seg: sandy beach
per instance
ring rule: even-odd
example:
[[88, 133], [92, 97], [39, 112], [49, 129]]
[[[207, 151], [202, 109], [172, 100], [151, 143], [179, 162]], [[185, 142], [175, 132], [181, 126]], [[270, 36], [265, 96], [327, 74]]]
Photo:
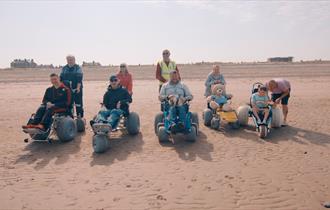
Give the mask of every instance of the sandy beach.
[[[73, 141], [66, 143], [53, 142], [53, 144], [33, 142], [26, 143], [22, 142], [28, 136], [21, 131], [21, 125], [25, 124], [31, 113], [35, 111], [40, 103], [45, 90], [49, 86], [48, 77], [52, 70], [36, 70], [30, 69], [0, 70], [0, 142], [0, 209], [190, 209], [261, 209], [324, 209], [323, 203], [330, 200], [330, 63], [295, 63], [291, 64], [243, 64], [222, 65], [221, 70], [227, 81], [227, 91], [234, 95], [233, 106], [236, 108], [249, 100], [252, 83], [258, 81], [264, 82], [273, 77], [282, 77], [291, 81], [292, 89], [288, 122], [290, 126], [272, 130], [266, 141], [259, 139], [250, 120], [249, 126], [234, 130], [224, 125], [218, 132], [200, 124], [200, 135], [195, 143], [179, 141], [174, 144], [160, 145], [153, 131], [153, 120], [160, 107], [157, 99], [158, 93], [158, 84], [154, 77], [155, 66], [134, 66], [129, 68], [134, 77], [133, 102], [131, 109], [139, 113], [141, 121], [141, 133], [133, 137], [116, 133], [111, 141], [111, 148], [104, 154], [93, 154], [91, 128], [89, 127]], [[84, 99], [86, 120], [89, 121], [98, 111], [110, 75], [116, 71], [115, 67], [99, 69], [84, 69]], [[179, 65], [183, 80], [195, 96], [190, 109], [199, 113], [200, 121], [205, 107], [204, 90], [204, 80], [211, 69], [211, 65]]]

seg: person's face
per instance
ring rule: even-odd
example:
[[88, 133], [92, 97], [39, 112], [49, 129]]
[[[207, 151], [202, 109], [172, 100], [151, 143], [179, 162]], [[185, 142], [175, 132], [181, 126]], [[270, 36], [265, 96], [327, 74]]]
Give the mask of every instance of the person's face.
[[179, 77], [177, 72], [173, 72], [170, 74], [170, 78], [171, 82], [176, 83], [179, 81]]
[[219, 74], [220, 72], [220, 67], [219, 66], [215, 66], [213, 69], [213, 73], [215, 74]]
[[119, 85], [119, 81], [117, 78], [115, 79], [110, 80], [110, 86], [114, 89], [116, 89]]
[[166, 50], [164, 51], [163, 52], [163, 59], [166, 61], [168, 61], [170, 56], [170, 52]]
[[75, 63], [75, 58], [73, 57], [67, 57], [67, 63], [69, 66], [73, 66]]
[[272, 91], [277, 87], [277, 86], [276, 82], [270, 82], [269, 85], [269, 90]]
[[60, 82], [59, 77], [57, 76], [52, 76], [51, 78], [50, 76], [50, 81], [52, 85], [57, 86], [59, 86]]
[[259, 89], [259, 91], [258, 91], [260, 96], [265, 96], [266, 95], [266, 91], [265, 90]]
[[126, 65], [120, 65], [120, 72], [122, 73], [126, 73], [127, 72], [127, 68]]

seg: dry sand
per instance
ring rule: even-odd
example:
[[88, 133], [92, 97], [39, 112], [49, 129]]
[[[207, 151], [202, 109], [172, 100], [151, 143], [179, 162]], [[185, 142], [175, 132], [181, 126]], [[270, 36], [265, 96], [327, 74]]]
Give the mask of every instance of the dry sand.
[[[119, 136], [112, 140], [110, 150], [104, 154], [94, 155], [91, 144], [92, 134], [90, 127], [73, 141], [65, 144], [56, 142], [52, 144], [35, 142], [23, 143], [23, 139], [27, 137], [20, 128], [39, 104], [45, 89], [48, 85], [48, 70], [0, 70], [0, 149], [0, 209], [170, 209], [324, 209], [322, 203], [330, 200], [330, 64], [284, 64], [279, 65], [230, 65], [222, 68], [228, 84], [227, 90], [234, 94], [233, 104], [235, 108], [249, 100], [251, 84], [255, 81], [265, 81], [269, 78], [282, 76], [290, 80], [292, 85], [292, 96], [290, 100], [289, 127], [273, 130], [267, 141], [259, 139], [252, 125], [235, 131], [224, 127], [218, 132], [201, 125], [199, 138], [196, 143], [178, 142], [174, 145], [160, 145], [153, 131], [153, 120], [160, 107], [157, 98], [157, 83], [154, 79], [154, 66], [131, 67], [135, 79], [133, 104], [131, 109], [139, 113], [142, 125], [140, 134], [135, 137]], [[90, 69], [85, 71], [84, 96], [86, 119], [90, 120], [97, 111], [106, 87], [110, 70], [94, 70]], [[211, 67], [206, 65], [181, 66], [184, 81], [190, 88], [195, 97], [190, 109], [198, 112], [200, 116], [205, 104], [203, 81]]]

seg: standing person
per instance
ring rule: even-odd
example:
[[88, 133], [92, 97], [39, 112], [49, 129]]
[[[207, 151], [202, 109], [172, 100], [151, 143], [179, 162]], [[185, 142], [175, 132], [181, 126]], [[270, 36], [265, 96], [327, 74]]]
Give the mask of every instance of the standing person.
[[67, 66], [66, 64], [62, 69], [60, 76], [61, 81], [68, 87], [72, 90], [73, 96], [73, 102], [76, 108], [76, 112], [77, 116], [82, 118], [84, 117], [83, 100], [83, 84], [82, 82], [83, 78], [83, 74], [82, 70], [79, 65], [76, 64], [75, 57], [72, 55], [68, 55], [66, 58], [67, 62]]
[[159, 92], [161, 89], [162, 85], [168, 81], [169, 81], [170, 77], [170, 72], [174, 70], [176, 70], [177, 71], [179, 80], [181, 80], [181, 78], [176, 63], [170, 59], [170, 51], [166, 49], [162, 52], [163, 59], [157, 63], [156, 75], [156, 79], [159, 80]]
[[226, 82], [223, 75], [220, 72], [220, 66], [218, 65], [213, 65], [213, 67], [212, 72], [209, 73], [205, 82], [205, 91], [204, 96], [208, 97], [209, 96], [211, 95], [212, 91], [212, 85], [219, 84], [226, 85]]
[[288, 105], [288, 101], [290, 96], [291, 88], [290, 82], [286, 80], [281, 78], [276, 78], [278, 79], [273, 79], [266, 83], [266, 86], [271, 93], [271, 98], [272, 100], [275, 104], [279, 104], [281, 102], [283, 114], [284, 116], [284, 121], [282, 126], [286, 126], [287, 125]]
[[118, 80], [120, 81], [120, 85], [128, 90], [129, 94], [132, 95], [133, 83], [132, 79], [132, 75], [128, 72], [128, 69], [126, 63], [122, 63], [121, 65], [120, 63], [120, 67], [119, 71], [116, 76], [117, 76]]

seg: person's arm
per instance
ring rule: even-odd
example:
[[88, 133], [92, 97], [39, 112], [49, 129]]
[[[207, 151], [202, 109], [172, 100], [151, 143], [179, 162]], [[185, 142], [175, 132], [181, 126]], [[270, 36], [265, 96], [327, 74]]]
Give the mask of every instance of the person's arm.
[[107, 109], [109, 106], [109, 101], [108, 92], [106, 92], [103, 97], [103, 107], [104, 105]]
[[128, 91], [127, 90], [123, 88], [122, 91], [123, 89], [123, 94], [124, 96], [122, 100], [120, 100], [120, 102], [122, 105], [125, 104], [132, 103], [132, 98]]
[[133, 84], [132, 76], [133, 75], [129, 74], [129, 78], [128, 85], [127, 89], [128, 89], [130, 96], [132, 94]]
[[190, 91], [188, 87], [188, 85], [187, 87], [184, 83], [183, 85], [182, 83], [185, 95], [184, 98], [185, 96], [185, 100], [189, 100], [189, 101], [193, 99], [193, 96]]
[[205, 86], [208, 87], [212, 87], [210, 86], [214, 84], [214, 79], [213, 81], [211, 74], [209, 74], [205, 82]]
[[221, 84], [226, 85], [226, 82], [224, 77], [221, 73], [220, 82]]
[[179, 79], [180, 80], [181, 80], [181, 76], [178, 68], [176, 64], [176, 69]]
[[165, 85], [162, 85], [159, 95], [159, 100], [162, 101], [166, 99], [167, 98], [165, 89]]
[[45, 104], [43, 105], [48, 104], [46, 103], [50, 101], [49, 94], [49, 88], [47, 88], [45, 92], [42, 100], [42, 104]]
[[81, 91], [81, 87], [83, 78], [83, 74], [82, 70], [80, 66], [77, 66], [76, 78], [77, 82], [77, 92], [79, 93]]
[[156, 79], [164, 83], [166, 82], [166, 79], [162, 76], [161, 72], [161, 68], [159, 63], [157, 63], [156, 75]]

